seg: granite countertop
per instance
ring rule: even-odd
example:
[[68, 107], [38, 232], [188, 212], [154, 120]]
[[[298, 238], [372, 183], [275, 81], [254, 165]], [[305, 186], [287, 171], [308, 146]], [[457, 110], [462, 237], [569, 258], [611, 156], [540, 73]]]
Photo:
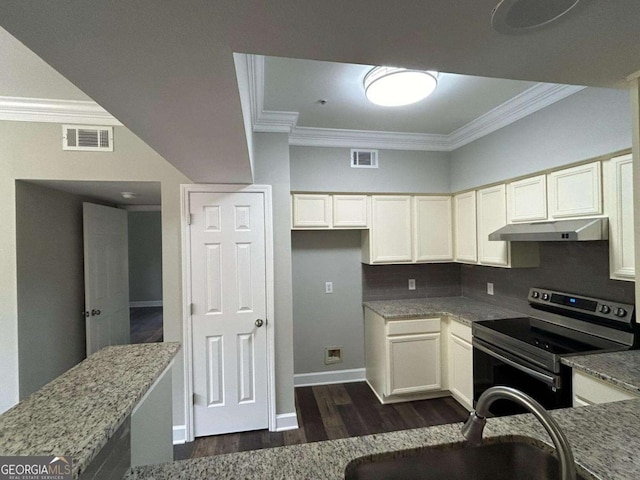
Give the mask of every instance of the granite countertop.
[[[346, 466], [353, 460], [360, 457], [433, 445], [464, 441], [459, 431], [462, 423], [446, 425], [365, 436], [194, 459], [132, 469], [124, 478], [130, 480], [155, 479], [202, 479], [209, 478], [342, 480]], [[565, 432], [572, 447], [579, 473], [588, 478], [603, 480], [636, 480], [640, 466], [640, 458], [637, 454], [638, 438], [640, 434], [640, 399], [608, 404], [551, 411]], [[547, 433], [531, 414], [489, 419], [485, 431], [485, 438], [526, 436], [533, 438], [532, 443], [552, 445]]]
[[386, 319], [393, 319], [447, 315], [469, 326], [473, 321], [504, 318], [523, 317], [522, 313], [495, 306], [488, 303], [464, 297], [437, 297], [435, 298], [426, 298], [395, 300], [384, 300], [364, 302], [363, 305]]
[[619, 352], [562, 357], [562, 363], [576, 369], [606, 381], [614, 385], [631, 392], [640, 395], [640, 350], [632, 350]]
[[82, 472], [132, 411], [154, 382], [167, 367], [180, 349], [180, 343], [155, 343], [106, 347], [92, 355], [0, 416], [0, 455], [7, 456], [12, 455], [68, 455], [72, 457], [74, 478]]

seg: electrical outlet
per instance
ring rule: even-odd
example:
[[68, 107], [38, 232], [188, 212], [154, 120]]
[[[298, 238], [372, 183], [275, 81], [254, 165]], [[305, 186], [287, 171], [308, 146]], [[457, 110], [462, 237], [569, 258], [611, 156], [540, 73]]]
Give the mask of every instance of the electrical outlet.
[[333, 283], [331, 282], [325, 282], [325, 293], [328, 294], [332, 294], [333, 292]]
[[409, 279], [408, 282], [408, 289], [411, 290], [415, 290], [416, 288], [416, 286], [415, 279]]
[[494, 284], [492, 283], [487, 283], [487, 294], [490, 295], [494, 295]]

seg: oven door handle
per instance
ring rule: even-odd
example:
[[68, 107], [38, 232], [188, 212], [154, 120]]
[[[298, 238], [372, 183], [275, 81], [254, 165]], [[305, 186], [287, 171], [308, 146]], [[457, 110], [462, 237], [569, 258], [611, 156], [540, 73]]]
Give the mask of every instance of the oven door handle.
[[473, 347], [525, 373], [545, 383], [550, 386], [555, 387], [559, 386], [554, 376], [548, 375], [523, 365], [482, 345], [475, 338], [473, 341]]

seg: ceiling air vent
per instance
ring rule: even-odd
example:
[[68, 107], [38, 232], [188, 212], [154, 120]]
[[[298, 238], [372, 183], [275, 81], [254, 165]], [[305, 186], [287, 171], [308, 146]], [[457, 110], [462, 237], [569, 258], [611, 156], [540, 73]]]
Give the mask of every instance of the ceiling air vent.
[[113, 151], [113, 127], [107, 126], [97, 126], [63, 125], [63, 150], [90, 151]]
[[351, 168], [378, 168], [378, 150], [369, 150], [351, 149]]

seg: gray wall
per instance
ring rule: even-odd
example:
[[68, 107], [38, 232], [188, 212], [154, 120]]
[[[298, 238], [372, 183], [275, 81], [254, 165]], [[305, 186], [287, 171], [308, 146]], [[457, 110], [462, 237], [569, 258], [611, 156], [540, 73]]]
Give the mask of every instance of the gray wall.
[[[540, 266], [536, 268], [514, 269], [495, 268], [482, 266], [462, 265], [462, 291], [464, 296], [485, 301], [526, 313], [528, 305], [526, 299], [530, 287], [540, 287], [576, 293], [628, 303], [634, 303], [634, 282], [611, 280], [609, 276], [609, 242], [604, 241], [596, 242], [540, 242]], [[487, 282], [494, 283], [494, 296], [487, 295]]]
[[[360, 231], [292, 231], [293, 281], [294, 363], [296, 374], [360, 368], [364, 368], [364, 329], [362, 307]], [[324, 365], [325, 346], [343, 346], [343, 363]], [[333, 294], [324, 293], [327, 280], [333, 282]]]
[[129, 211], [128, 216], [129, 263], [129, 270], [130, 302], [162, 302], [162, 224], [160, 211], [143, 212], [137, 211]]
[[451, 153], [451, 191], [455, 192], [584, 160], [631, 147], [631, 131], [630, 98], [627, 90], [588, 88], [456, 150]]
[[85, 322], [81, 314], [84, 309], [83, 243], [82, 222], [82, 198], [24, 182], [16, 181], [16, 220], [18, 320], [19, 392], [21, 400], [84, 359], [86, 355], [85, 338]]
[[293, 375], [292, 291], [291, 254], [291, 240], [290, 227], [291, 223], [289, 155], [288, 138], [287, 134], [257, 133], [254, 137], [255, 152], [254, 165], [254, 183], [272, 185], [273, 205], [274, 274], [275, 278], [275, 317], [274, 321], [275, 335], [276, 404], [277, 414], [295, 413]]
[[434, 152], [379, 150], [379, 169], [350, 168], [350, 148], [305, 147], [291, 146], [290, 150], [291, 162], [291, 186], [293, 191], [365, 192], [380, 193], [396, 192], [419, 193], [423, 192], [438, 193], [448, 193], [450, 189], [449, 152]]

